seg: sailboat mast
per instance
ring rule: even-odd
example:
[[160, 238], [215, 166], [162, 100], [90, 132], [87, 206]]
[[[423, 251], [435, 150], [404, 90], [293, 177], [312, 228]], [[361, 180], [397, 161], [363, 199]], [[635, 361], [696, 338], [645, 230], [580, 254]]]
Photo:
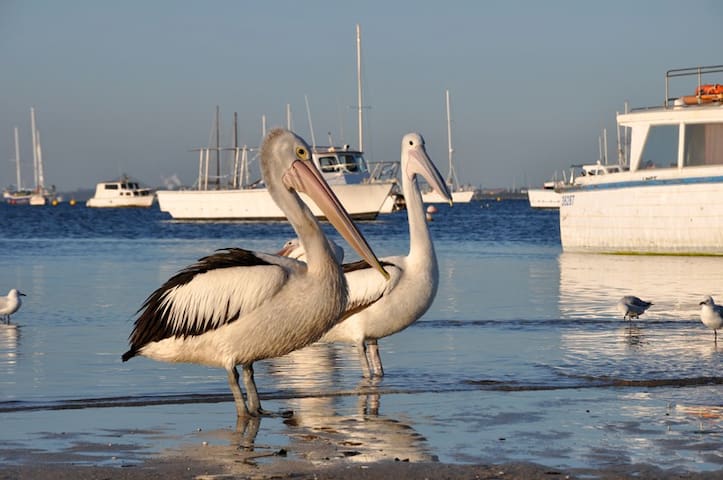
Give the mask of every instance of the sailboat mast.
[[363, 153], [363, 107], [362, 90], [361, 67], [361, 38], [360, 25], [356, 24], [356, 39], [357, 61], [357, 102], [358, 124], [358, 137], [359, 135], [358, 145], [359, 151]]
[[451, 135], [450, 105], [450, 96], [448, 88], [445, 93], [446, 99], [447, 128], [448, 140], [448, 155], [449, 171], [447, 181], [448, 184], [452, 185], [455, 177], [453, 162], [453, 151]]
[[38, 174], [38, 166], [37, 143], [37, 136], [35, 118], [35, 112], [34, 107], [31, 107], [31, 129], [32, 141], [33, 157], [34, 179], [34, 184], [37, 191], [39, 185]]
[[220, 170], [220, 108], [217, 104], [216, 113], [216, 168], [216, 189], [219, 190], [220, 188], [220, 177], [221, 179]]
[[18, 128], [14, 126], [14, 136], [15, 150], [16, 172], [16, 191], [22, 190], [21, 179], [20, 155], [19, 150], [19, 137]]

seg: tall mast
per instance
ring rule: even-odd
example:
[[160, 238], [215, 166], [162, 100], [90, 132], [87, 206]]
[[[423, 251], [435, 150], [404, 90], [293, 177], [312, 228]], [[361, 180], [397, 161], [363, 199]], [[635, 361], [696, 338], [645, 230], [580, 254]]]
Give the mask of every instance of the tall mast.
[[356, 24], [356, 39], [357, 61], [357, 102], [358, 124], [358, 133], [359, 137], [358, 144], [359, 151], [363, 152], [363, 108], [361, 70], [361, 38], [360, 25]]
[[38, 174], [38, 166], [37, 143], [37, 136], [35, 118], [35, 112], [34, 107], [31, 107], [31, 130], [32, 140], [33, 158], [34, 178], [34, 182], [36, 190], [39, 185]]
[[16, 172], [16, 190], [18, 191], [22, 190], [21, 179], [20, 155], [19, 150], [19, 139], [18, 128], [14, 126], [14, 136], [15, 150]]
[[216, 190], [220, 189], [220, 127], [220, 108], [217, 104], [216, 113], [216, 168], [217, 166], [216, 175]]
[[458, 182], [457, 183], [456, 173], [454, 168], [453, 159], [453, 154], [454, 150], [452, 146], [451, 131], [450, 99], [449, 89], [445, 90], [446, 104], [447, 123], [448, 145], [448, 155], [449, 171], [447, 179], [447, 183], [451, 186], [451, 190], [454, 191]]

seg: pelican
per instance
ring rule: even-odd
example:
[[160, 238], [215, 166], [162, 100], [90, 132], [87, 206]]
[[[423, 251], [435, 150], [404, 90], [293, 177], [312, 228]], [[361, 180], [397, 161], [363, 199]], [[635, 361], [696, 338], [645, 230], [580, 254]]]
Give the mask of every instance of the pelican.
[[9, 325], [11, 315], [18, 311], [22, 303], [20, 297], [26, 295], [14, 288], [9, 291], [7, 296], [0, 296], [0, 319], [3, 319]]
[[700, 303], [701, 307], [701, 320], [704, 325], [714, 331], [714, 342], [717, 343], [717, 330], [723, 326], [723, 306], [716, 304], [711, 296], [708, 296]]
[[634, 318], [639, 318], [653, 303], [642, 300], [635, 296], [623, 296], [618, 302], [616, 306], [617, 310], [622, 314], [624, 319], [632, 320]]
[[[304, 192], [316, 203], [330, 222], [358, 253], [384, 276], [388, 277], [370, 248], [312, 162], [309, 147], [304, 140], [288, 130], [275, 129], [267, 135], [261, 150], [261, 170], [270, 195], [286, 215], [307, 253], [308, 259], [306, 264], [283, 257], [235, 248], [218, 251], [179, 272], [149, 296], [142, 306], [129, 339], [131, 348], [121, 357], [124, 362], [137, 355], [161, 361], [194, 363], [226, 369], [239, 420], [269, 414], [261, 408], [254, 379], [253, 363], [259, 360], [281, 356], [315, 342], [339, 319], [347, 303], [347, 286], [341, 269], [335, 259], [319, 224], [296, 192]], [[239, 383], [238, 364], [242, 368], [245, 402]]]
[[341, 321], [322, 337], [321, 342], [342, 342], [356, 345], [359, 355], [362, 373], [365, 378], [382, 377], [384, 373], [378, 346], [378, 339], [397, 333], [412, 324], [426, 312], [435, 297], [438, 284], [438, 269], [435, 251], [426, 221], [423, 203], [416, 176], [421, 175], [429, 185], [452, 205], [452, 200], [448, 189], [439, 172], [427, 155], [423, 138], [419, 133], [408, 133], [402, 139], [401, 167], [402, 189], [406, 202], [409, 227], [410, 245], [408, 255], [381, 258], [382, 264], [391, 277], [389, 281], [378, 281], [368, 263], [363, 261], [343, 265], [349, 289], [349, 302]]

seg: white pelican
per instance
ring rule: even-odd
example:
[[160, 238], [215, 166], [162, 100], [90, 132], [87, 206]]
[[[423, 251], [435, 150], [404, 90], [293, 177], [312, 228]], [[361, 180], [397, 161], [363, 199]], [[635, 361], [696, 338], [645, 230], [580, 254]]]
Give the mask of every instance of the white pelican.
[[[281, 257], [234, 248], [216, 252], [179, 272], [148, 297], [130, 335], [130, 348], [122, 357], [124, 362], [137, 354], [160, 361], [197, 363], [226, 369], [239, 418], [255, 417], [267, 413], [261, 409], [253, 374], [253, 362], [283, 355], [312, 343], [338, 321], [347, 304], [347, 286], [342, 272], [317, 221], [296, 192], [304, 192], [320, 207], [326, 217], [360, 255], [388, 278], [372, 251], [312, 162], [309, 147], [304, 140], [287, 130], [275, 129], [268, 134], [261, 149], [261, 168], [269, 193], [286, 215], [305, 248], [308, 258], [307, 264]], [[245, 403], [238, 381], [237, 365], [241, 365], [246, 398]]]
[[616, 306], [617, 310], [622, 314], [624, 319], [632, 320], [634, 318], [639, 318], [653, 303], [642, 300], [635, 296], [623, 296], [618, 302]]
[[322, 342], [344, 342], [356, 345], [359, 354], [363, 377], [384, 376], [383, 368], [378, 347], [378, 339], [397, 333], [410, 325], [425, 313], [435, 297], [438, 284], [438, 270], [436, 256], [426, 220], [424, 208], [416, 177], [420, 174], [429, 185], [452, 205], [451, 195], [439, 172], [427, 155], [423, 138], [418, 133], [408, 133], [402, 139], [401, 166], [402, 188], [406, 203], [409, 226], [410, 244], [408, 256], [382, 257], [382, 264], [391, 277], [391, 281], [378, 281], [368, 264], [363, 261], [344, 265], [344, 270], [349, 288], [349, 302], [342, 320], [321, 338]]
[[704, 301], [700, 302], [701, 308], [701, 320], [704, 325], [714, 331], [714, 340], [717, 344], [717, 330], [723, 326], [723, 306], [716, 304], [711, 296], [707, 296]]
[[7, 296], [0, 296], [0, 319], [4, 319], [8, 325], [10, 320], [10, 315], [14, 314], [20, 307], [22, 303], [20, 297], [21, 296], [26, 296], [25, 294], [14, 288], [9, 291]]

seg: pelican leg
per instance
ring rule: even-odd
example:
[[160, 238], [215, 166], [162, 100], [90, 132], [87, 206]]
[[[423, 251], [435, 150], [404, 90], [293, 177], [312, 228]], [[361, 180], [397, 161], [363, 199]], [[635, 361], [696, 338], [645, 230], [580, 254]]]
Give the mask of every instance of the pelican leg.
[[384, 376], [384, 372], [380, 355], [379, 350], [378, 343], [377, 339], [373, 339], [368, 341], [367, 352], [368, 360], [371, 369], [371, 373], [373, 376], [382, 377]]
[[237, 412], [237, 417], [242, 418], [250, 416], [238, 382], [239, 378], [238, 371], [235, 366], [227, 370], [229, 386], [233, 395]]
[[248, 409], [251, 415], [256, 416], [262, 413], [263, 415], [254, 378], [253, 364], [249, 364], [242, 367], [244, 387], [246, 391]]
[[366, 344], [364, 340], [357, 344], [357, 348], [360, 361], [360, 364], [362, 372], [362, 376], [365, 378], [371, 378], [371, 374], [369, 362], [367, 355], [367, 348]]
[[[254, 378], [254, 372], [252, 364], [242, 366], [244, 387], [246, 391], [247, 404], [250, 415], [255, 417], [262, 416], [277, 416], [274, 412], [264, 410], [261, 406]], [[283, 411], [279, 414], [286, 419], [293, 415], [293, 411], [289, 410], [287, 411]]]

